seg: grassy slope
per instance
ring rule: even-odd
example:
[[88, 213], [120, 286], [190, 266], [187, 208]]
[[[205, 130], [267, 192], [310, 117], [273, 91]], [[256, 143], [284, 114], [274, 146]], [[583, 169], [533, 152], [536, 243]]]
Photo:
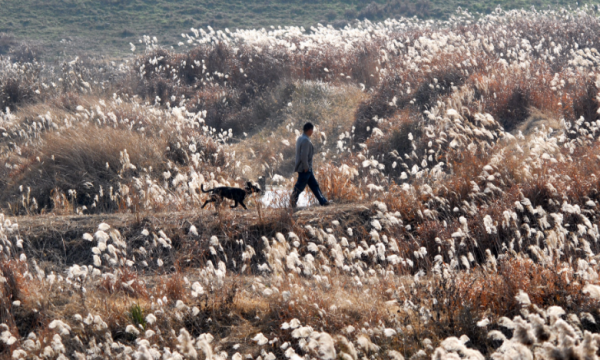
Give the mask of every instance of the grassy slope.
[[[321, 23], [343, 24], [352, 13], [359, 13], [371, 2], [364, 0], [306, 0], [302, 1], [282, 0], [85, 0], [31, 0], [25, 1], [5, 0], [0, 7], [0, 32], [8, 32], [22, 38], [34, 39], [52, 45], [55, 53], [64, 49], [101, 50], [110, 55], [118, 55], [127, 52], [129, 42], [135, 42], [142, 35], [158, 36], [164, 44], [176, 44], [181, 32], [188, 31], [190, 27], [200, 27], [210, 25], [216, 28], [251, 28], [282, 25], [298, 25], [309, 26]], [[445, 18], [459, 6], [477, 12], [489, 12], [499, 5], [507, 9], [533, 6], [542, 7], [549, 5], [568, 5], [574, 2], [565, 0], [421, 0], [429, 3], [427, 13], [430, 17]], [[381, 4], [388, 0], [377, 0]], [[59, 43], [62, 38], [67, 40]]]

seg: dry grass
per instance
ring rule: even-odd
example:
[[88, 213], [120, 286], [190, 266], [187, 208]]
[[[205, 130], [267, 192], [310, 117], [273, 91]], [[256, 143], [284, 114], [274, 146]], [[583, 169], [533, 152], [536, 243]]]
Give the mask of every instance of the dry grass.
[[330, 165], [320, 167], [317, 172], [318, 176], [318, 179], [321, 190], [327, 199], [339, 203], [355, 203], [360, 202], [366, 197], [362, 190], [357, 186], [353, 180], [356, 175], [352, 173], [353, 169], [357, 171], [346, 164], [345, 168], [343, 163], [342, 166], [338, 167]]
[[[109, 210], [119, 206], [113, 197], [119, 188], [119, 184], [131, 178], [160, 172], [164, 166], [164, 155], [166, 147], [166, 141], [160, 138], [150, 139], [132, 132], [114, 129], [104, 129], [102, 137], [97, 135], [98, 128], [90, 127], [68, 130], [59, 134], [53, 133], [47, 135], [44, 144], [29, 162], [13, 173], [3, 195], [3, 200], [14, 203], [13, 212], [18, 213], [29, 210], [19, 206], [19, 199], [14, 199], [14, 194], [20, 194], [18, 188], [31, 189], [30, 198], [35, 198], [40, 209], [49, 209], [53, 208], [52, 195], [65, 194], [78, 206], [86, 206], [89, 212]], [[135, 164], [136, 169], [127, 167], [124, 151], [127, 151], [130, 164]], [[98, 199], [94, 199], [102, 187], [104, 195]]]
[[[319, 46], [297, 50], [308, 37], [251, 33], [276, 40], [268, 46], [256, 43], [209, 41], [183, 55], [154, 49], [136, 60], [119, 96], [89, 90], [76, 74], [65, 89], [42, 91], [22, 110], [17, 115], [1, 114], [6, 128], [2, 176], [13, 213], [53, 210], [58, 213], [89, 211], [135, 212], [117, 217], [51, 218], [49, 229], [17, 231], [7, 224], [0, 227], [0, 241], [22, 242], [23, 249], [2, 257], [1, 320], [23, 339], [32, 330], [49, 342], [48, 324], [56, 318], [66, 322], [85, 344], [104, 337], [139, 350], [146, 335], [126, 328], [134, 322], [133, 308], [158, 317], [147, 335], [158, 349], [180, 349], [176, 331], [185, 327], [194, 338], [210, 332], [215, 338], [212, 350], [285, 358], [281, 344], [288, 341], [294, 351], [318, 356], [281, 324], [294, 319], [318, 332], [348, 337], [358, 348], [360, 333], [381, 349], [357, 349], [358, 357], [386, 357], [386, 350], [396, 350], [409, 359], [423, 349], [428, 357], [445, 337], [468, 335], [471, 347], [490, 357], [499, 343], [487, 338], [487, 330], [500, 329], [499, 318], [543, 314], [546, 307], [559, 305], [570, 315], [564, 318], [577, 330], [599, 330], [585, 313], [600, 321], [596, 299], [582, 292], [598, 282], [598, 173], [597, 76], [584, 59], [596, 57], [592, 50], [571, 51], [571, 46], [598, 46], [597, 21], [582, 13], [532, 13], [507, 15], [441, 29], [411, 21], [399, 32], [391, 25], [372, 26], [350, 49], [330, 39], [349, 33], [323, 29], [315, 31]], [[276, 209], [263, 207], [257, 197], [249, 201], [250, 210], [219, 208], [215, 213], [196, 209], [206, 195], [198, 194], [198, 186], [234, 185], [261, 177], [290, 188], [296, 132], [306, 120], [315, 122], [316, 173], [324, 192], [337, 206], [296, 211], [287, 208], [288, 194], [278, 195]], [[69, 279], [40, 274], [32, 262], [15, 260], [17, 253], [54, 262], [46, 265]], [[81, 281], [63, 268], [74, 261], [96, 271]], [[100, 315], [107, 327], [81, 326], [74, 315]], [[275, 343], [260, 346], [252, 339], [260, 332]], [[336, 349], [352, 352], [339, 336], [335, 338]], [[98, 230], [100, 221], [115, 225], [104, 234]], [[523, 290], [529, 295], [530, 306], [516, 299]], [[73, 341], [68, 352], [87, 350]], [[60, 223], [81, 221], [77, 230]], [[552, 34], [555, 44], [546, 46], [546, 34]], [[103, 236], [111, 247], [100, 250]], [[477, 323], [486, 317], [491, 323], [482, 327]], [[124, 243], [112, 232], [118, 226]], [[1, 356], [15, 349], [0, 348]]]
[[[315, 82], [298, 82], [287, 106], [283, 113], [270, 119], [270, 123], [238, 144], [234, 145], [232, 149], [243, 163], [250, 167], [244, 171], [238, 171], [238, 175], [247, 178], [256, 179], [260, 176], [265, 176], [269, 179], [276, 175], [287, 177], [293, 175], [295, 143], [304, 123], [311, 121], [316, 125], [316, 131], [313, 137], [316, 157], [320, 163], [341, 163], [351, 144], [353, 135], [352, 126], [354, 112], [359, 103], [367, 96], [356, 87], [348, 85], [335, 87], [325, 83]], [[343, 142], [344, 148], [340, 149], [338, 145], [338, 140]], [[251, 165], [259, 161], [259, 166]], [[344, 139], [338, 139], [344, 133]], [[326, 152], [325, 156], [319, 155]]]
[[[16, 322], [22, 320], [17, 317], [35, 307], [39, 309], [41, 318], [46, 319], [27, 331], [41, 331], [50, 320], [57, 318], [67, 322], [80, 338], [89, 339], [93, 336], [101, 336], [103, 330], [79, 326], [74, 317], [77, 313], [85, 317], [89, 313], [100, 316], [106, 323], [114, 339], [129, 344], [137, 337], [125, 334], [124, 327], [130, 323], [129, 315], [132, 305], [137, 304], [147, 314], [156, 311], [155, 301], [165, 296], [173, 302], [162, 308], [165, 312], [156, 323], [147, 325], [147, 329], [162, 329], [164, 338], [158, 342], [164, 346], [172, 346], [178, 342], [168, 329], [180, 326], [186, 327], [195, 335], [210, 331], [227, 350], [237, 343], [244, 343], [243, 351], [259, 354], [259, 348], [245, 342], [259, 332], [279, 337], [282, 341], [293, 341], [289, 333], [278, 328], [280, 323], [294, 319], [324, 331], [334, 333], [350, 325], [358, 328], [384, 326], [402, 330], [405, 337], [387, 340], [380, 334], [371, 334], [382, 348], [380, 353], [392, 348], [408, 356], [422, 348], [424, 339], [431, 339], [434, 347], [446, 337], [458, 332], [469, 336], [475, 348], [486, 354], [494, 350], [493, 344], [480, 333], [475, 323], [484, 317], [495, 320], [503, 316], [518, 315], [523, 307], [514, 299], [519, 290], [526, 289], [533, 305], [529, 307], [533, 312], [535, 307], [560, 306], [568, 310], [576, 303], [578, 311], [587, 311], [598, 316], [594, 310], [595, 304], [581, 293], [582, 283], [568, 281], [573, 275], [556, 266], [541, 266], [528, 259], [513, 259], [499, 262], [497, 273], [479, 267], [451, 279], [431, 278], [426, 281], [416, 282], [410, 277], [372, 278], [373, 282], [356, 287], [352, 279], [342, 274], [329, 274], [326, 284], [300, 277], [288, 277], [282, 280], [240, 276], [228, 280], [215, 292], [196, 299], [189, 297], [189, 291], [181, 279], [184, 275], [194, 282], [197, 276], [192, 273], [158, 277], [156, 285], [149, 289], [150, 298], [124, 293], [107, 294], [102, 287], [90, 287], [84, 296], [70, 290], [66, 292], [55, 285], [49, 288], [47, 283], [39, 282], [36, 292], [47, 295], [26, 297], [19, 310], [13, 307], [11, 313]], [[196, 306], [200, 311], [197, 316], [187, 315], [187, 310], [175, 309], [175, 300], [183, 300], [188, 307]], [[277, 288], [279, 292], [290, 291], [289, 301], [278, 293], [263, 296], [263, 289]], [[431, 309], [430, 317], [423, 317], [419, 310], [422, 305]], [[401, 306], [404, 301], [410, 301], [416, 308]], [[351, 338], [357, 334], [346, 335]]]

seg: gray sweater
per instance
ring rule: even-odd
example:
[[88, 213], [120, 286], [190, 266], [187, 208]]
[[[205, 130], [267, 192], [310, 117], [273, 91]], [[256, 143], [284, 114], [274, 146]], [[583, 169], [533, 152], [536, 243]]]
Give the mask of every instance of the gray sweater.
[[313, 151], [314, 153], [313, 145], [306, 133], [297, 138], [296, 149], [296, 158], [294, 172], [303, 172], [306, 170], [312, 171], [313, 159]]

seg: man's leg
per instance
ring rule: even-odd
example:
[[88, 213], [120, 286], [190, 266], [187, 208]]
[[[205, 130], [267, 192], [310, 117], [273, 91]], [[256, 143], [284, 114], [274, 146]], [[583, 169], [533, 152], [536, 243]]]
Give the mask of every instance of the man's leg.
[[318, 183], [313, 173], [311, 171], [307, 182], [309, 187], [321, 205], [326, 204], [328, 203], [327, 199], [324, 197], [321, 191]]
[[307, 172], [301, 172], [303, 173], [298, 173], [298, 179], [295, 185], [292, 193], [290, 197], [290, 204], [293, 209], [297, 206], [297, 202], [300, 195], [304, 190], [307, 184], [309, 177], [309, 173]]

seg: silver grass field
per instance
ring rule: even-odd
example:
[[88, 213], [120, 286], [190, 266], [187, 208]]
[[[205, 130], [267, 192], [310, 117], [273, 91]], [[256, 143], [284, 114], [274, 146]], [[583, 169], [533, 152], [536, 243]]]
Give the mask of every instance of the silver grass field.
[[[600, 219], [600, 14], [591, 8], [498, 11], [480, 18], [461, 11], [446, 21], [407, 19], [357, 22], [342, 29], [283, 27], [249, 30], [191, 29], [173, 51], [148, 35], [131, 45], [132, 56], [122, 59], [74, 57], [55, 63], [0, 58], [0, 359], [233, 359], [342, 359], [449, 360], [514, 359], [597, 360], [600, 343], [599, 223]], [[304, 121], [315, 122], [316, 177], [334, 206], [321, 210], [309, 194], [310, 206], [295, 213], [288, 205], [293, 175], [294, 144]], [[224, 206], [199, 210], [206, 197], [199, 189], [259, 182], [271, 193], [270, 203], [253, 194], [247, 211]]]

